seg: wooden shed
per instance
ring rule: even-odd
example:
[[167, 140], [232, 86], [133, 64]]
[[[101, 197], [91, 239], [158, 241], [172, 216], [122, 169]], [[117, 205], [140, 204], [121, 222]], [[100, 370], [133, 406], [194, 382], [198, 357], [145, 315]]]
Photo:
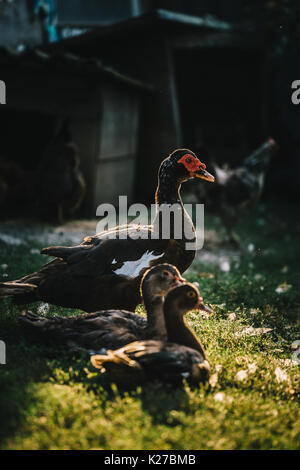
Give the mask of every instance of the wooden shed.
[[6, 85], [6, 105], [0, 107], [1, 145], [1, 155], [16, 160], [25, 169], [35, 169], [44, 149], [51, 139], [58, 124], [65, 117], [69, 118], [72, 138], [79, 146], [81, 165], [87, 184], [87, 193], [83, 208], [83, 215], [95, 215], [96, 207], [103, 202], [117, 203], [119, 194], [126, 195], [132, 200], [137, 160], [138, 132], [140, 104], [149, 87], [125, 74], [120, 73], [115, 69], [104, 66], [99, 59], [83, 58], [67, 53], [48, 53], [37, 50], [18, 55], [3, 48], [0, 51], [0, 76]]
[[141, 116], [137, 176], [135, 184], [135, 199], [141, 201], [152, 201], [155, 188], [157, 168], [163, 157], [179, 145], [197, 150], [202, 144], [212, 149], [218, 161], [230, 161], [233, 165], [259, 144], [268, 134], [267, 98], [268, 94], [265, 52], [263, 39], [252, 33], [239, 31], [229, 23], [208, 17], [204, 18], [162, 10], [156, 10], [141, 16], [104, 27], [98, 28], [81, 36], [68, 39], [49, 46], [48, 50], [70, 51], [83, 57], [96, 56], [127, 74], [132, 75], [150, 83], [158, 92], [153, 96], [148, 96], [144, 102]]

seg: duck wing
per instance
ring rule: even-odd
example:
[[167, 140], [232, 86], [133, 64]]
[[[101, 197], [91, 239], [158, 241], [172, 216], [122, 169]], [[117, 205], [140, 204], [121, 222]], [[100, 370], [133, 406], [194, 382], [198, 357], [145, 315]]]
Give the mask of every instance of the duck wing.
[[68, 328], [65, 333], [63, 338], [72, 349], [81, 349], [97, 351], [101, 349], [114, 348], [119, 348], [130, 342], [145, 339], [147, 324], [147, 319], [137, 314], [122, 310], [117, 311], [111, 310], [94, 313], [83, 318], [78, 316], [76, 323], [72, 328]]
[[42, 249], [41, 253], [61, 259], [66, 262], [73, 272], [82, 276], [109, 275], [113, 274], [122, 275], [126, 277], [133, 278], [139, 275], [142, 269], [151, 267], [157, 261], [164, 262], [165, 253], [168, 247], [169, 240], [153, 239], [151, 237], [152, 230], [151, 226], [142, 227], [132, 226], [120, 228], [99, 234], [93, 237], [87, 237], [81, 245], [70, 247], [56, 246]]
[[92, 350], [97, 351], [103, 348], [119, 348], [130, 342], [145, 338], [147, 323], [146, 318], [134, 313], [123, 310], [108, 310], [70, 317], [43, 317], [28, 311], [23, 314], [18, 318], [24, 333], [30, 340], [45, 341], [48, 343], [74, 350]]
[[143, 380], [152, 380], [157, 379], [164, 382], [181, 382], [184, 378], [193, 383], [208, 380], [210, 367], [207, 361], [201, 353], [193, 349], [177, 344], [151, 340], [149, 341], [137, 341], [115, 351], [107, 351], [107, 355], [93, 355], [91, 360], [95, 368], [108, 371], [111, 379], [120, 382], [120, 381], [130, 383], [131, 379]]

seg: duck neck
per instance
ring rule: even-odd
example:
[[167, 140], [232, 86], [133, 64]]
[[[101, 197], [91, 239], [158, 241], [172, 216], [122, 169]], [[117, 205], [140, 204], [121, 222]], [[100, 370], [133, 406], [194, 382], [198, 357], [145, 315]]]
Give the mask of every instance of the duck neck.
[[174, 177], [173, 179], [171, 175], [165, 174], [159, 177], [158, 184], [155, 196], [155, 200], [156, 206], [163, 204], [174, 204], [178, 203], [182, 206], [182, 202], [180, 194], [181, 184], [178, 182], [174, 182]]
[[159, 233], [159, 237], [166, 237], [169, 239], [187, 240], [192, 241], [194, 240], [195, 232], [192, 220], [184, 208], [180, 194], [181, 185], [178, 181], [174, 183], [174, 178], [168, 175], [159, 178], [158, 186], [155, 194], [156, 214], [153, 224], [154, 231]]
[[151, 338], [156, 337], [163, 339], [167, 339], [167, 333], [163, 311], [163, 305], [164, 299], [160, 296], [152, 296], [152, 297], [145, 295], [144, 298], [144, 303], [147, 313], [147, 327], [148, 333]]
[[201, 343], [197, 337], [189, 327], [185, 318], [183, 312], [179, 312], [175, 305], [166, 301], [164, 308], [165, 323], [167, 332], [168, 340], [170, 342], [186, 346], [198, 351], [205, 357], [205, 352], [203, 347]]

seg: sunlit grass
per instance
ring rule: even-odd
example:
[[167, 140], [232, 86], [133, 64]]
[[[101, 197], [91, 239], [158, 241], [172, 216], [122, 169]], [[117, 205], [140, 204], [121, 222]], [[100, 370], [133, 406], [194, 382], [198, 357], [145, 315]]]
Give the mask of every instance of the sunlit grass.
[[[299, 366], [292, 363], [292, 343], [300, 337], [299, 329], [300, 293], [299, 247], [297, 241], [300, 231], [294, 220], [295, 208], [282, 206], [281, 210], [269, 208], [258, 212], [238, 229], [245, 246], [252, 242], [256, 250], [246, 255], [238, 267], [233, 266], [228, 274], [208, 265], [196, 264], [186, 279], [199, 284], [199, 289], [206, 302], [214, 308], [215, 314], [207, 318], [192, 311], [188, 316], [189, 323], [195, 330], [205, 346], [213, 374], [211, 384], [192, 389], [188, 385], [176, 390], [156, 384], [128, 392], [109, 385], [90, 364], [88, 356], [72, 357], [64, 353], [31, 344], [21, 337], [17, 324], [17, 318], [21, 309], [7, 301], [0, 304], [0, 338], [7, 343], [7, 365], [0, 365], [0, 437], [2, 449], [288, 449], [299, 449], [300, 433], [299, 398]], [[0, 264], [9, 264], [5, 272], [11, 280], [36, 269], [44, 263], [45, 257], [29, 253], [28, 247], [5, 247], [0, 245]], [[79, 312], [51, 306], [49, 315], [74, 314]], [[284, 293], [276, 293], [276, 288], [284, 282], [292, 287]], [[198, 273], [213, 273], [212, 277], [201, 277]], [[262, 331], [255, 328], [265, 328], [265, 334], [254, 334]], [[212, 227], [216, 220], [207, 220]], [[32, 310], [37, 311], [37, 305], [31, 305]]]

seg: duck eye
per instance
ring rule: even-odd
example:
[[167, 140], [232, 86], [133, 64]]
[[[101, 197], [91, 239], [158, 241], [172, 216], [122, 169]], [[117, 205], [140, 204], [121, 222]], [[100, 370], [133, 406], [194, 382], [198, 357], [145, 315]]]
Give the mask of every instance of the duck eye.
[[163, 271], [163, 273], [162, 273], [164, 277], [167, 277], [171, 274], [167, 271]]
[[186, 163], [191, 163], [192, 161], [192, 159], [191, 158], [187, 158], [186, 161]]
[[195, 298], [196, 297], [196, 293], [193, 291], [188, 291], [187, 294], [188, 297], [191, 298]]

